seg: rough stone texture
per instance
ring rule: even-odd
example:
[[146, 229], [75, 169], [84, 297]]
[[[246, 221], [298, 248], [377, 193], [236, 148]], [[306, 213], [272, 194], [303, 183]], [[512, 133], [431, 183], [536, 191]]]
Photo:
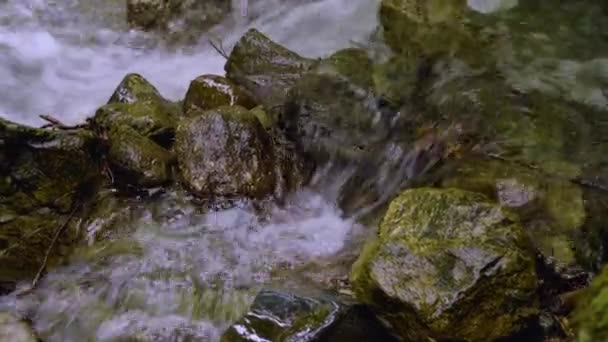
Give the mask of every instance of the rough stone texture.
[[250, 29], [241, 38], [233, 49], [225, 66], [226, 77], [237, 84], [244, 87], [250, 92], [257, 103], [262, 104], [269, 110], [282, 105], [288, 91], [301, 76], [306, 71], [313, 65], [314, 61], [303, 57], [274, 42], [256, 29]]
[[224, 106], [192, 116], [192, 118], [182, 120], [178, 126], [176, 138], [176, 153], [183, 181], [190, 190], [200, 196], [238, 196], [257, 197], [272, 194], [275, 183], [273, 148], [271, 138], [254, 115], [241, 106]]
[[253, 109], [256, 105], [247, 92], [233, 83], [229, 80], [223, 77], [214, 75], [202, 75], [192, 81], [186, 94], [183, 105], [183, 112], [187, 115], [192, 112], [208, 110], [214, 109], [221, 106], [228, 105], [238, 105], [248, 109]]
[[94, 124], [102, 130], [107, 131], [117, 127], [129, 126], [142, 135], [151, 139], [164, 147], [170, 147], [173, 142], [176, 122], [182, 115], [179, 107], [162, 97], [156, 88], [140, 75], [136, 74], [127, 74], [110, 97], [108, 104], [98, 109], [93, 119]]
[[130, 26], [146, 30], [165, 30], [169, 29], [170, 24], [182, 24], [181, 29], [185, 31], [191, 29], [200, 32], [220, 22], [226, 14], [230, 13], [231, 5], [231, 0], [207, 0], [203, 1], [191, 0], [127, 0], [127, 21]]
[[141, 135], [131, 128], [129, 126], [113, 128], [108, 134], [110, 147], [108, 155], [108, 159], [113, 169], [115, 180], [126, 184], [147, 187], [153, 187], [162, 185], [170, 180], [171, 172], [170, 168], [172, 160], [171, 154], [166, 150], [151, 140]]
[[406, 341], [421, 341], [428, 337], [459, 339], [470, 341], [489, 341], [515, 333], [524, 321], [537, 314], [536, 288], [537, 284], [533, 251], [521, 226], [515, 217], [480, 194], [453, 189], [435, 189], [422, 188], [405, 191], [391, 203], [381, 225], [378, 239], [369, 242], [353, 267], [351, 279], [357, 298], [364, 303], [372, 306], [379, 315], [392, 324], [393, 329]]
[[[8, 282], [32, 276], [38, 269], [57, 229], [63, 225], [78, 204], [83, 204], [95, 189], [101, 174], [95, 155], [99, 155], [99, 142], [90, 132], [83, 130], [59, 131], [31, 128], [0, 119], [0, 262], [3, 266], [0, 271], [0, 282]], [[78, 231], [68, 228], [61, 236], [51, 254], [51, 264], [56, 256], [67, 253], [72, 243], [78, 239]]]

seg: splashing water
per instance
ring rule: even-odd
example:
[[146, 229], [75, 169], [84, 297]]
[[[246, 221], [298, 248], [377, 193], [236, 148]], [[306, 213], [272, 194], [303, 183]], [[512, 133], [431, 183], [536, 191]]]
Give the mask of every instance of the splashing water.
[[[263, 216], [247, 205], [230, 209], [200, 214], [194, 205], [165, 196], [153, 211], [147, 202], [144, 208], [129, 208], [129, 218], [118, 227], [124, 234], [76, 251], [70, 263], [47, 274], [34, 292], [22, 298], [8, 296], [0, 299], [0, 310], [10, 310], [32, 319], [35, 329], [45, 341], [106, 341], [131, 337], [162, 341], [187, 339], [217, 341], [223, 328], [242, 314], [261, 287], [274, 281], [283, 282], [290, 269], [337, 254], [349, 243], [357, 226], [342, 217], [330, 196], [301, 190], [286, 207], [273, 207]], [[106, 101], [123, 76], [131, 72], [140, 73], [154, 84], [164, 96], [176, 101], [183, 97], [190, 81], [202, 73], [223, 74], [224, 59], [207, 44], [207, 37], [186, 49], [162, 48], [153, 35], [130, 30], [125, 26], [124, 0], [9, 0], [0, 2], [0, 100], [0, 115], [20, 123], [40, 125], [38, 114], [50, 113], [67, 123], [81, 122]], [[306, 56], [319, 57], [350, 45], [351, 40], [364, 40], [376, 25], [376, 0], [321, 0], [317, 1], [253, 0], [247, 3], [247, 17], [229, 18], [213, 31], [230, 48], [249, 27], [255, 27], [276, 41]]]
[[[163, 95], [173, 100], [182, 99], [190, 80], [204, 73], [223, 74], [225, 60], [207, 44], [207, 37], [201, 37], [200, 43], [192, 48], [172, 50], [152, 46], [155, 38], [141, 32], [131, 31], [125, 26], [126, 17], [124, 0], [112, 0], [100, 2], [95, 0], [9, 0], [0, 2], [0, 89], [0, 115], [21, 123], [40, 125], [39, 114], [51, 113], [67, 123], [80, 122], [105, 102], [125, 74], [131, 72], [140, 73], [158, 87]], [[361, 0], [320, 0], [316, 1], [252, 0], [247, 3], [247, 17], [230, 18], [213, 32], [221, 38], [225, 47], [231, 47], [248, 28], [255, 27], [276, 41], [302, 54], [313, 57], [325, 55], [337, 49], [350, 46], [350, 40], [363, 40], [375, 26], [377, 1]]]

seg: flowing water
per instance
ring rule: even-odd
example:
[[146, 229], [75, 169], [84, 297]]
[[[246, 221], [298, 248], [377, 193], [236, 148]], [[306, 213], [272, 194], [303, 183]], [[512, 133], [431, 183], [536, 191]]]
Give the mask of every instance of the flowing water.
[[[131, 336], [145, 336], [146, 340], [184, 340], [217, 341], [223, 328], [246, 309], [261, 286], [272, 281], [273, 274], [339, 253], [351, 238], [357, 226], [341, 216], [330, 193], [310, 190], [295, 195], [288, 206], [267, 208], [265, 215], [259, 215], [246, 203], [235, 208], [204, 213], [175, 194], [162, 197], [154, 207], [150, 202], [143, 208], [129, 206], [128, 220], [122, 220], [120, 230], [128, 232], [95, 248], [76, 252], [69, 266], [49, 273], [35, 292], [19, 300], [9, 297], [3, 299], [2, 305], [32, 319], [38, 332], [45, 341], [108, 341]], [[176, 100], [183, 98], [190, 80], [204, 73], [222, 74], [225, 61], [209, 44], [206, 37], [184, 49], [159, 44], [155, 37], [125, 28], [125, 0], [7, 0], [0, 2], [0, 114], [13, 121], [40, 126], [39, 114], [50, 113], [68, 123], [81, 122], [107, 100], [123, 76], [130, 72], [140, 73], [154, 84], [165, 97]], [[280, 43], [306, 56], [319, 57], [366, 38], [376, 25], [376, 0], [331, 0], [313, 1], [249, 0], [248, 18], [240, 17], [240, 10], [212, 33], [228, 48], [250, 27], [255, 27]]]
[[[222, 330], [245, 310], [261, 287], [278, 283], [283, 286], [312, 287], [327, 280], [317, 271], [322, 268], [328, 274], [343, 274], [343, 269], [333, 270], [337, 259], [353, 257], [345, 249], [359, 238], [363, 229], [342, 214], [336, 205], [336, 192], [323, 185], [334, 184], [340, 175], [322, 175], [325, 181], [320, 186], [300, 191], [283, 206], [268, 204], [261, 210], [250, 203], [243, 203], [231, 209], [204, 211], [179, 191], [169, 192], [144, 205], [135, 201], [123, 205], [117, 214], [124, 215], [116, 236], [94, 246], [76, 251], [70, 265], [51, 271], [33, 293], [19, 299], [10, 296], [0, 299], [0, 310], [14, 310], [33, 320], [35, 328], [46, 341], [106, 341], [139, 336], [158, 341], [176, 340], [217, 341]], [[308, 57], [320, 57], [358, 41], [365, 41], [376, 26], [378, 0], [249, 0], [248, 19], [238, 11], [201, 40], [183, 48], [160, 43], [155, 36], [127, 29], [124, 0], [0, 0], [0, 115], [14, 121], [38, 126], [42, 123], [37, 115], [50, 113], [67, 123], [81, 122], [103, 104], [126, 73], [137, 71], [149, 80], [168, 98], [176, 100], [183, 98], [190, 80], [204, 73], [222, 74], [225, 61], [206, 41], [211, 37], [219, 37], [228, 50], [249, 27], [255, 27], [283, 45]], [[519, 88], [536, 89], [606, 109], [608, 105], [608, 61], [605, 57], [607, 25], [598, 6], [573, 6], [541, 20], [534, 20], [535, 13], [550, 13], [540, 5], [504, 15], [502, 24], [514, 26], [512, 44], [505, 49], [503, 59], [508, 80]], [[501, 10], [517, 5], [517, 1], [470, 1], [470, 6], [482, 12]], [[292, 271], [300, 266], [311, 272]], [[558, 27], [546, 23], [566, 23]]]

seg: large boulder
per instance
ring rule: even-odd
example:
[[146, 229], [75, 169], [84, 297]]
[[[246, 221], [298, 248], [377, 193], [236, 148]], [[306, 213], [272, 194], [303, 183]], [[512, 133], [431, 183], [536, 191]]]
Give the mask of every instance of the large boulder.
[[548, 177], [540, 171], [497, 160], [468, 158], [452, 165], [453, 170], [440, 181], [441, 186], [447, 188], [455, 188], [482, 193], [495, 200], [501, 205], [515, 211], [522, 219], [524, 227], [536, 248], [546, 260], [555, 266], [557, 270], [563, 272], [570, 268], [579, 269], [576, 256], [577, 242], [585, 238], [583, 227], [586, 221], [586, 213], [582, 189], [568, 179]]
[[223, 77], [215, 75], [203, 75], [198, 77], [191, 82], [183, 103], [183, 112], [187, 115], [191, 112], [195, 111], [208, 110], [214, 109], [221, 106], [230, 105], [238, 105], [250, 109], [254, 108], [256, 104], [246, 91], [229, 80]]
[[247, 89], [253, 96], [256, 102], [264, 105], [269, 111], [283, 104], [288, 91], [302, 75], [314, 64], [314, 60], [305, 58], [274, 42], [256, 29], [250, 29], [241, 38], [234, 47], [225, 66], [226, 77], [237, 84]]
[[[8, 282], [33, 276], [41, 265], [56, 232], [88, 198], [95, 189], [101, 174], [97, 158], [100, 153], [100, 142], [92, 133], [84, 130], [56, 131], [26, 127], [0, 119], [0, 262], [3, 266], [0, 271], [0, 282]], [[59, 238], [52, 251], [49, 264], [53, 263], [57, 256], [67, 253], [71, 244], [78, 239], [78, 231], [72, 225], [68, 225]]]
[[108, 131], [114, 128], [127, 126], [132, 128], [140, 134], [151, 139], [163, 147], [169, 147], [173, 144], [176, 122], [182, 116], [178, 105], [163, 98], [156, 88], [152, 85], [139, 74], [127, 74], [109, 99], [108, 104], [98, 109], [93, 119], [95, 126], [103, 131]]
[[264, 129], [256, 117], [244, 108], [239, 106], [224, 106], [212, 110], [199, 113], [181, 121], [177, 130], [175, 146], [179, 167], [183, 181], [191, 191], [200, 196], [236, 196], [257, 197], [273, 194], [275, 183], [273, 145], [271, 137]]
[[489, 341], [509, 335], [519, 330], [524, 322], [538, 314], [536, 294], [537, 284], [534, 253], [520, 224], [515, 216], [480, 194], [453, 189], [439, 189], [422, 188], [405, 191], [391, 203], [381, 224], [378, 239], [369, 242], [353, 267], [351, 281], [357, 298], [374, 309], [406, 341], [421, 341], [427, 338], [475, 341]]
[[111, 129], [108, 133], [109, 142], [110, 146], [108, 154], [108, 158], [116, 181], [126, 184], [144, 187], [153, 187], [163, 185], [170, 179], [171, 173], [170, 167], [172, 163], [172, 155], [166, 150], [151, 140], [143, 136], [130, 127], [126, 126], [122, 127], [119, 126]]

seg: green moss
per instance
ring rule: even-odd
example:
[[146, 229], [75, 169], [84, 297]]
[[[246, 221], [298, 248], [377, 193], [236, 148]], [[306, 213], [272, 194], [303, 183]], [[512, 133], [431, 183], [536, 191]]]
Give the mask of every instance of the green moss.
[[141, 101], [157, 100], [162, 99], [162, 97], [158, 90], [142, 76], [140, 74], [130, 73], [125, 76], [117, 87], [108, 101], [109, 104], [114, 103], [133, 103]]
[[273, 147], [271, 137], [264, 129], [254, 114], [239, 106], [224, 106], [213, 110], [201, 112], [189, 119], [180, 121], [177, 131], [175, 148], [182, 179], [188, 188], [199, 196], [217, 195], [222, 196], [237, 196], [260, 197], [272, 194], [275, 184], [274, 157], [272, 151]]
[[116, 181], [139, 186], [150, 187], [158, 186], [167, 182], [170, 178], [170, 167], [172, 160], [170, 153], [149, 139], [141, 135], [129, 127], [113, 128], [108, 134], [110, 145], [108, 156], [110, 162], [116, 170]]
[[254, 108], [249, 112], [252, 114], [257, 118], [264, 128], [268, 130], [271, 129], [276, 126], [276, 125], [278, 121], [277, 115], [274, 115], [274, 112], [267, 112], [264, 108], [263, 106], [258, 106]]
[[313, 72], [317, 72], [321, 73], [326, 72], [334, 72], [349, 80], [352, 84], [364, 89], [371, 88], [373, 82], [371, 76], [372, 62], [366, 50], [357, 48], [349, 48], [347, 49], [339, 50], [326, 59], [321, 61], [315, 68]]
[[208, 110], [227, 105], [236, 105], [244, 107], [248, 109], [255, 107], [255, 103], [245, 91], [224, 77], [213, 75], [203, 75], [195, 79], [191, 82], [183, 103], [183, 110], [186, 115], [192, 112]]
[[591, 342], [608, 340], [608, 267], [604, 267], [601, 273], [594, 278], [590, 286], [584, 290], [575, 310], [573, 314], [573, 318], [572, 322], [576, 330], [576, 340], [579, 342]]
[[379, 314], [390, 322], [405, 340], [420, 340], [429, 336], [446, 336], [473, 341], [486, 341], [508, 335], [518, 330], [526, 319], [537, 313], [536, 290], [536, 278], [533, 252], [516, 216], [491, 202], [481, 194], [453, 189], [421, 189], [405, 191], [391, 203], [380, 226], [378, 241], [370, 241], [353, 267], [351, 279], [357, 298], [363, 302], [373, 306]]
[[256, 29], [249, 29], [237, 43], [233, 49], [225, 66], [226, 75], [228, 79], [245, 88], [252, 94], [255, 101], [269, 109], [275, 108], [283, 104], [288, 91], [301, 76], [305, 72], [313, 65], [314, 61], [303, 57], [274, 42]]

